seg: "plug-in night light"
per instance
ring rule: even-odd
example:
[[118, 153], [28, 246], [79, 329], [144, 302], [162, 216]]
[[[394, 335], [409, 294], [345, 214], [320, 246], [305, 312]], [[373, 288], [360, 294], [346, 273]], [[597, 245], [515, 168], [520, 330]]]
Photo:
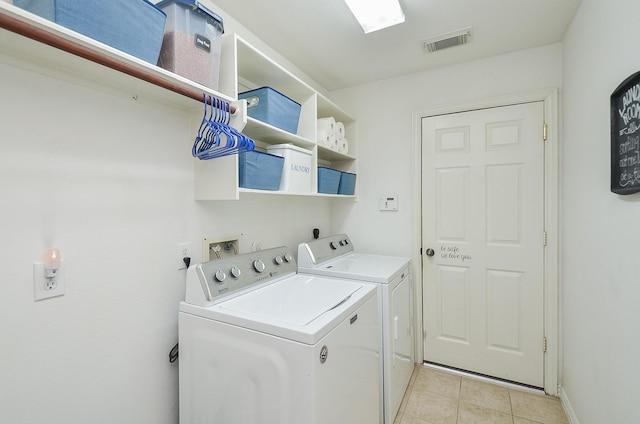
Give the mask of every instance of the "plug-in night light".
[[60, 253], [58, 249], [47, 249], [43, 260], [44, 276], [47, 278], [55, 278], [60, 267]]

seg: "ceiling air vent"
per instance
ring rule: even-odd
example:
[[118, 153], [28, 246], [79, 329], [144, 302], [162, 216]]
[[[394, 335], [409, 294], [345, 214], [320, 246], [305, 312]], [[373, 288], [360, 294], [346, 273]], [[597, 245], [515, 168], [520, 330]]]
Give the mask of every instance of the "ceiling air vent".
[[471, 36], [471, 27], [469, 27], [464, 29], [443, 34], [437, 36], [422, 40], [423, 46], [425, 53], [435, 52], [447, 48], [462, 45], [468, 43]]

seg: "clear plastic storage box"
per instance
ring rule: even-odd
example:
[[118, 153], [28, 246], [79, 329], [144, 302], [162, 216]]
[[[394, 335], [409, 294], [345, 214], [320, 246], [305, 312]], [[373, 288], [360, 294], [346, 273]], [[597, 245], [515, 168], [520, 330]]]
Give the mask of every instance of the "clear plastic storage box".
[[129, 54], [156, 65], [162, 44], [166, 18], [165, 13], [147, 0], [83, 0], [13, 0], [14, 5], [49, 20]]
[[158, 66], [217, 91], [219, 83], [219, 75], [222, 35], [224, 31], [222, 18], [195, 0], [163, 0], [156, 5], [167, 14], [166, 24]]

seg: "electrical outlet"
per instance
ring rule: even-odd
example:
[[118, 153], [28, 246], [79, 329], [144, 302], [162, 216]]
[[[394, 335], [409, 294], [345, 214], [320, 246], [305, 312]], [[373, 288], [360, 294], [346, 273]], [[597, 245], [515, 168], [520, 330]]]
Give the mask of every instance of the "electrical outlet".
[[187, 268], [183, 258], [187, 257], [193, 259], [192, 252], [192, 242], [185, 242], [177, 244], [177, 268], [178, 270]]
[[64, 268], [62, 259], [60, 262], [60, 267], [56, 273], [56, 277], [49, 278], [45, 277], [44, 268], [44, 264], [41, 262], [34, 263], [33, 269], [34, 271], [34, 300], [40, 300], [64, 295], [65, 291]]

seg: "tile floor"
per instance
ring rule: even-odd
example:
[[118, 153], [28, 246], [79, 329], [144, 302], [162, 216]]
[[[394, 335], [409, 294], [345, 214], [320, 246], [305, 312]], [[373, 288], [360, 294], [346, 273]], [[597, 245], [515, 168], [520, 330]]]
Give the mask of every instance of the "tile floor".
[[417, 364], [394, 423], [395, 424], [568, 424], [569, 422], [558, 399], [529, 391], [516, 389], [454, 374]]

